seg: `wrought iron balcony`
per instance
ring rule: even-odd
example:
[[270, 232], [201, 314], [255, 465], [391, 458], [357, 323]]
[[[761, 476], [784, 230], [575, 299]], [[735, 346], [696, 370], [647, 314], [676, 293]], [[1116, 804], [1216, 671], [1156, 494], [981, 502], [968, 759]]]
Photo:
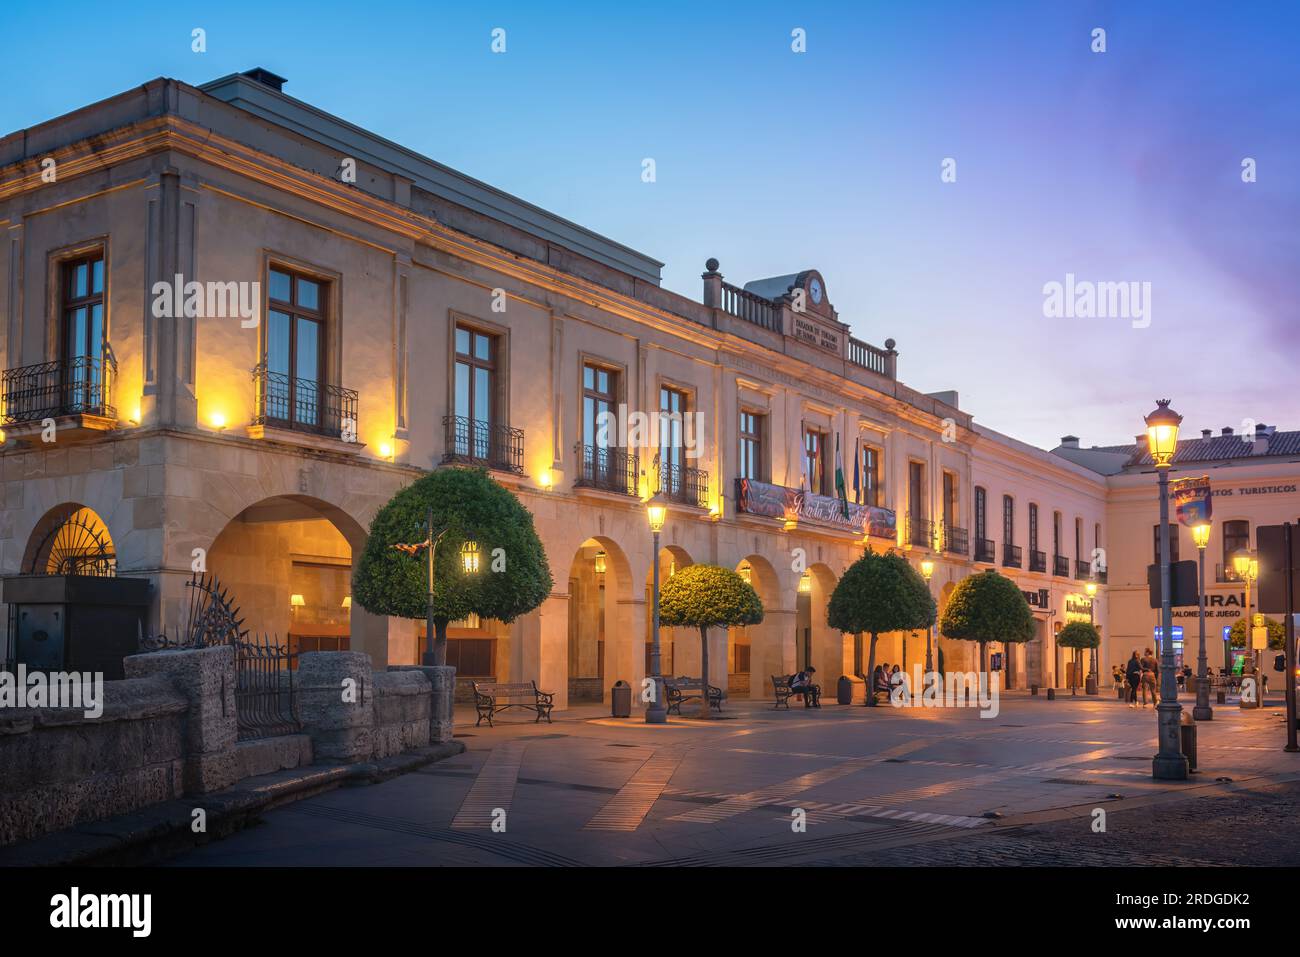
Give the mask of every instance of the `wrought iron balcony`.
[[910, 545], [932, 548], [934, 543], [934, 532], [935, 524], [932, 520], [916, 516], [907, 515], [907, 541]]
[[11, 425], [73, 415], [86, 415], [114, 419], [117, 413], [111, 402], [112, 381], [117, 373], [114, 359], [89, 356], [77, 356], [4, 371], [0, 385], [3, 408], [3, 425]]
[[969, 554], [969, 538], [967, 529], [957, 527], [947, 522], [942, 522], [943, 550], [949, 553], [964, 555]]
[[1216, 581], [1219, 583], [1238, 583], [1243, 581], [1231, 564], [1216, 564]]
[[463, 416], [448, 415], [443, 417], [445, 441], [442, 463], [463, 463], [519, 474], [523, 474], [523, 430], [476, 420]]
[[1054, 555], [1054, 561], [1053, 574], [1060, 577], [1069, 577], [1069, 560], [1066, 556]]
[[264, 363], [253, 370], [256, 393], [256, 406], [252, 424], [339, 438], [345, 441], [356, 441], [358, 400], [357, 392], [310, 379], [299, 378], [269, 371]]
[[1022, 548], [1008, 543], [1003, 543], [1002, 548], [1002, 565], [1005, 567], [1018, 568], [1022, 568]]
[[994, 563], [996, 560], [996, 548], [994, 540], [984, 539], [976, 539], [975, 548], [974, 561], [981, 562]]
[[1095, 580], [1098, 584], [1103, 585], [1107, 584], [1107, 570], [1104, 568], [1098, 568], [1095, 575]]
[[661, 460], [661, 456], [657, 454], [653, 462], [657, 475], [656, 490], [662, 495], [675, 502], [693, 507], [708, 508], [708, 471]]
[[574, 483], [575, 487], [587, 487], [632, 496], [638, 496], [639, 463], [637, 454], [620, 449], [603, 448], [578, 444], [576, 448], [578, 460], [578, 473]]
[[1082, 580], [1090, 579], [1092, 576], [1092, 567], [1090, 562], [1076, 559], [1075, 564], [1075, 578]]
[[1047, 557], [1045, 552], [1036, 550], [1031, 550], [1029, 554], [1029, 571], [1045, 573], [1047, 570]]

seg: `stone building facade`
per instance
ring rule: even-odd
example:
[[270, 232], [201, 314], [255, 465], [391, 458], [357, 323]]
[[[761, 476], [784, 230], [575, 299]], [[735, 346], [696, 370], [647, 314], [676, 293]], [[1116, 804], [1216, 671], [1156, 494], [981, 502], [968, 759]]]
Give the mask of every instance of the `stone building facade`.
[[[996, 540], [1002, 494], [1063, 517], [1070, 534], [1081, 520], [1088, 542], [1105, 541], [1102, 484], [1094, 473], [975, 426], [954, 392], [923, 394], [902, 383], [894, 339], [875, 347], [850, 335], [816, 269], [732, 286], [710, 259], [699, 302], [660, 287], [659, 262], [285, 95], [281, 78], [259, 69], [196, 87], [165, 78], [0, 140], [0, 368], [4, 368], [0, 574], [38, 573], [56, 564], [60, 531], [71, 517], [108, 544], [117, 573], [152, 581], [151, 628], [173, 629], [187, 607], [186, 581], [202, 566], [229, 586], [253, 630], [291, 637], [297, 650], [362, 650], [378, 670], [419, 660], [422, 623], [371, 615], [350, 601], [349, 571], [375, 513], [392, 494], [428, 469], [463, 463], [484, 465], [532, 511], [556, 584], [540, 609], [510, 624], [469, 620], [452, 626], [450, 660], [461, 674], [532, 680], [557, 692], [556, 704], [602, 698], [617, 679], [637, 684], [646, 671], [652, 562], [667, 576], [686, 562], [711, 562], [740, 570], [756, 587], [767, 611], [763, 624], [711, 635], [711, 661], [727, 660], [730, 693], [767, 694], [770, 678], [811, 662], [827, 680], [857, 669], [858, 644], [825, 626], [825, 603], [838, 578], [866, 545], [936, 562], [932, 586], [941, 603], [976, 563], [976, 486], [983, 489], [987, 540]], [[1053, 609], [1080, 586], [1080, 568], [1013, 569], [1026, 592], [1047, 588]], [[698, 639], [665, 631], [666, 670], [688, 675], [699, 666]], [[1060, 682], [1048, 625], [1040, 649], [1011, 666]], [[660, 493], [671, 505], [659, 556], [654, 555], [643, 502]], [[878, 656], [894, 663], [920, 661], [913, 636], [889, 635]], [[650, 429], [602, 436], [595, 417], [606, 409], [624, 423], [643, 413]], [[841, 459], [853, 502], [848, 519], [835, 501], [834, 469]], [[971, 662], [969, 648], [945, 647], [949, 668]], [[1032, 550], [1017, 524], [1013, 544]]]

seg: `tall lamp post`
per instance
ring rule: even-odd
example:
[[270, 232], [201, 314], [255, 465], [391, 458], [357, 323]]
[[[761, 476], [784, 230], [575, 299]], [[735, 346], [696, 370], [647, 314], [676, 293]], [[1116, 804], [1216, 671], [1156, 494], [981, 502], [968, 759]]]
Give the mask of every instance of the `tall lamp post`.
[[[1091, 667], [1085, 683], [1085, 694], [1090, 695], [1099, 695], [1099, 647], [1093, 647], [1091, 651]], [[1096, 581], [1090, 581], [1085, 584], [1085, 590], [1089, 598], [1089, 623], [1095, 626], [1094, 604], [1098, 589]]]
[[[933, 671], [932, 642], [933, 625], [927, 625], [925, 668], [927, 675]], [[920, 570], [929, 591], [931, 578], [934, 570], [934, 561], [927, 559], [920, 561]]]
[[1253, 650], [1252, 586], [1258, 575], [1258, 560], [1252, 557], [1248, 550], [1242, 550], [1233, 555], [1233, 569], [1245, 585], [1246, 605], [1244, 623], [1244, 649], [1251, 652], [1251, 667], [1255, 685], [1253, 699], [1248, 701], [1245, 696], [1240, 697], [1239, 706], [1244, 709], [1261, 707], [1262, 691], [1258, 652]]
[[1168, 475], [1176, 449], [1178, 432], [1182, 417], [1169, 408], [1169, 399], [1157, 401], [1157, 408], [1145, 418], [1150, 452], [1159, 477], [1160, 537], [1161, 626], [1160, 702], [1157, 707], [1158, 727], [1158, 752], [1153, 761], [1153, 778], [1163, 780], [1184, 780], [1189, 776], [1188, 761], [1180, 747], [1180, 725], [1182, 708], [1177, 699], [1177, 687], [1174, 666], [1170, 566], [1169, 482]]
[[[426, 539], [418, 543], [394, 543], [392, 547], [414, 557], [422, 549], [426, 551], [427, 572], [426, 635], [426, 650], [421, 660], [425, 666], [438, 666], [434, 649], [435, 635], [435, 575], [437, 546], [450, 529], [446, 527], [435, 534], [433, 530], [433, 510], [431, 506], [427, 511], [426, 524]], [[463, 571], [468, 574], [478, 573], [479, 567], [479, 549], [476, 542], [468, 539], [461, 547], [461, 558]]]
[[1205, 553], [1211, 531], [1211, 524], [1207, 522], [1192, 526], [1192, 536], [1198, 550], [1199, 576], [1198, 592], [1199, 596], [1199, 641], [1197, 665], [1196, 703], [1193, 710], [1194, 720], [1212, 720], [1213, 712], [1209, 702], [1209, 685], [1207, 671], [1206, 634], [1205, 623]]
[[653, 540], [653, 591], [651, 669], [650, 679], [654, 684], [653, 696], [645, 712], [645, 722], [649, 724], [663, 724], [667, 722], [667, 715], [663, 682], [661, 672], [660, 621], [660, 561], [660, 534], [666, 519], [667, 508], [656, 496], [647, 503], [647, 517]]

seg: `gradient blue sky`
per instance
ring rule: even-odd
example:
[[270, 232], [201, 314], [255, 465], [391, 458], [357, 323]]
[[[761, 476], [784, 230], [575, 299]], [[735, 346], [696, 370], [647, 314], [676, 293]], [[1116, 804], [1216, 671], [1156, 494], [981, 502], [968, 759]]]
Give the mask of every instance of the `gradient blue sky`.
[[[732, 283], [817, 267], [843, 320], [868, 342], [898, 341], [900, 378], [923, 391], [955, 388], [977, 421], [1046, 447], [1072, 432], [1087, 445], [1131, 441], [1157, 396], [1172, 398], [1190, 430], [1259, 421], [1300, 429], [1296, 376], [1300, 320], [1300, 2], [1016, 2], [531, 4], [180, 2], [127, 6], [5, 0], [0, 131], [17, 130], [163, 75], [195, 83], [260, 65], [288, 77], [287, 92], [666, 262], [665, 286], [699, 299], [704, 259], [715, 255]], [[1152, 282], [1152, 323], [1139, 330], [1123, 319], [1045, 319], [1042, 287], [1068, 273], [1087, 280]], [[490, 30], [507, 29], [508, 53], [490, 53]], [[1242, 158], [1258, 161], [1258, 183], [1241, 183]], [[1090, 52], [1090, 31], [1106, 28], [1108, 52]], [[808, 53], [791, 53], [790, 31], [807, 30]], [[208, 52], [190, 52], [192, 28], [207, 30]], [[957, 183], [939, 181], [944, 157], [957, 159]], [[642, 158], [656, 159], [657, 183], [640, 181]]]

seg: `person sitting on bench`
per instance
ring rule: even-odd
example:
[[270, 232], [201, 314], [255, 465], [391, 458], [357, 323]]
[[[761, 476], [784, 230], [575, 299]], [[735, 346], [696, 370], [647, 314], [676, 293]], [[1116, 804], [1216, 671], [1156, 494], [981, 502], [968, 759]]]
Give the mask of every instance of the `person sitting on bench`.
[[806, 669], [797, 673], [791, 677], [790, 686], [792, 692], [803, 696], [805, 708], [809, 707], [820, 708], [820, 696], [821, 690], [819, 685], [814, 683], [813, 679], [816, 669], [810, 664]]
[[882, 693], [888, 696], [891, 692], [891, 677], [888, 663], [883, 663], [877, 666], [873, 673], [872, 692], [874, 694]]

